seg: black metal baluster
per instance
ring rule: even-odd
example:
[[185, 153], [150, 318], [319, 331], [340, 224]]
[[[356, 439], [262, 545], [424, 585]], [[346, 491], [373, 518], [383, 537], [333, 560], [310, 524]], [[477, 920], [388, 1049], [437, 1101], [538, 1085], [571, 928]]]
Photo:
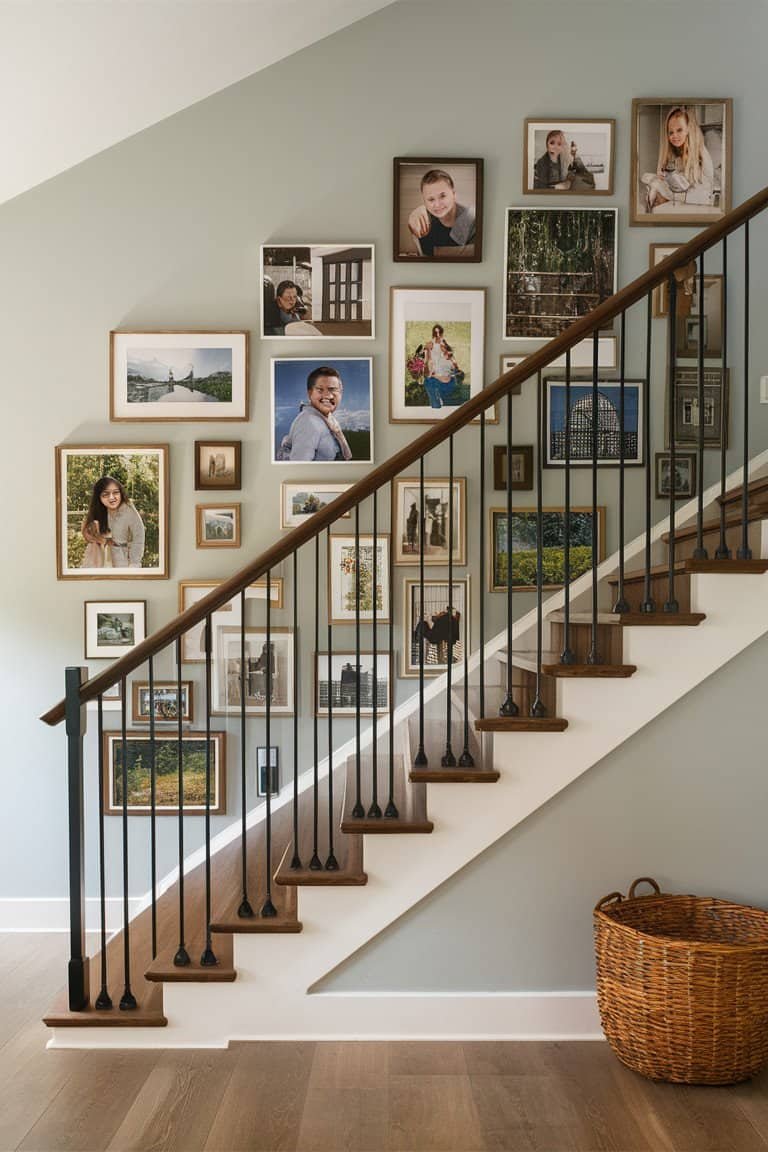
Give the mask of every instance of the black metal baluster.
[[[543, 484], [542, 447], [546, 443], [543, 419], [542, 388], [543, 384], [540, 370], [537, 375], [536, 423], [537, 455], [537, 556], [536, 579], [537, 611], [537, 648], [535, 697], [530, 708], [530, 714], [534, 719], [546, 716], [547, 710], [541, 698], [543, 631]], [[508, 483], [511, 484], [511, 471], [508, 475]]]
[[[157, 902], [156, 898], [157, 876], [156, 777], [156, 731], [153, 657], [151, 655], [148, 659], [148, 676], [150, 716], [149, 721], [150, 753], [150, 867], [151, 893], [151, 938], [152, 960], [157, 957]], [[177, 707], [181, 709], [181, 701], [177, 700]]]
[[[571, 565], [570, 558], [571, 496], [571, 349], [566, 352], [565, 367], [565, 394], [566, 400], [564, 449], [565, 453], [564, 500], [564, 605], [563, 646], [559, 663], [570, 665], [575, 663], [575, 655], [570, 644], [570, 597]], [[539, 455], [547, 450], [548, 440], [542, 440], [536, 448]]]
[[[669, 302], [668, 343], [668, 365], [669, 399], [668, 413], [670, 449], [669, 527], [668, 536], [668, 595], [663, 607], [664, 613], [675, 614], [679, 612], [679, 604], [675, 595], [675, 488], [674, 479], [676, 470], [676, 342], [677, 294], [677, 282], [673, 273], [669, 278], [668, 290]], [[703, 419], [702, 412], [699, 419]]]
[[[388, 570], [387, 574], [388, 588], [387, 604], [388, 608], [388, 655], [387, 671], [389, 728], [388, 733], [388, 799], [384, 812], [384, 819], [397, 819], [400, 815], [394, 799], [395, 782], [394, 777], [394, 725], [395, 693], [393, 673], [394, 649], [394, 557], [393, 550], [395, 521], [393, 517], [388, 548]], [[395, 482], [393, 478], [390, 482], [390, 507], [394, 509], [394, 498]]]
[[[448, 531], [448, 637], [447, 664], [446, 711], [446, 741], [444, 754], [441, 760], [441, 767], [456, 767], [456, 758], [453, 752], [451, 740], [452, 708], [452, 673], [454, 646], [453, 637], [454, 606], [453, 601], [453, 550], [454, 474], [454, 452], [453, 435], [449, 439], [449, 501], [448, 516], [449, 520]], [[464, 603], [464, 614], [465, 633], [469, 634], [466, 625], [466, 610], [468, 606]]]
[[248, 897], [247, 860], [247, 782], [246, 697], [247, 685], [245, 672], [246, 664], [245, 625], [246, 603], [246, 592], [244, 587], [240, 594], [241, 633], [240, 638], [240, 732], [241, 802], [241, 877], [242, 897], [237, 913], [239, 918], [253, 918], [254, 911]]
[[617, 598], [612, 611], [618, 614], [629, 612], [629, 607], [625, 595], [624, 585], [625, 565], [624, 547], [625, 537], [625, 364], [626, 342], [626, 310], [621, 312], [620, 325], [620, 411], [619, 415], [620, 433], [619, 462], [619, 557]]
[[[419, 741], [417, 753], [414, 759], [414, 766], [426, 767], [428, 763], [424, 745], [425, 719], [424, 690], [424, 640], [423, 631], [425, 611], [424, 598], [424, 559], [426, 542], [425, 529], [425, 491], [424, 456], [420, 457], [420, 496], [419, 519], [419, 618], [417, 624], [419, 651]], [[412, 646], [412, 634], [409, 627], [408, 643]], [[390, 618], [392, 613], [390, 604]], [[406, 607], [410, 611], [410, 604]]]
[[[470, 752], [469, 743], [470, 726], [469, 719], [469, 643], [464, 643], [463, 677], [463, 748], [458, 760], [459, 767], [465, 769], [475, 767], [475, 762]], [[463, 520], [465, 528], [464, 533], [465, 538], [467, 534], [467, 499], [465, 490], [464, 503], [460, 508], [459, 523]], [[482, 603], [483, 595], [481, 583], [481, 593], [480, 598]], [[465, 617], [467, 606], [465, 603]]]
[[597, 577], [598, 557], [598, 465], [599, 394], [598, 390], [599, 358], [599, 335], [597, 329], [593, 335], [592, 378], [591, 445], [592, 449], [591, 472], [592, 504], [591, 559], [592, 579], [591, 632], [591, 641], [590, 650], [587, 656], [587, 663], [591, 665], [601, 664], [601, 658], [598, 648], [598, 581]]
[[125, 676], [121, 680], [121, 739], [122, 795], [122, 852], [123, 874], [123, 948], [124, 970], [124, 988], [119, 1007], [121, 1011], [134, 1010], [139, 1006], [131, 990], [130, 979], [131, 960], [130, 953], [129, 881], [128, 842], [128, 804], [127, 737], [127, 686]]
[[[179, 902], [179, 929], [178, 946], [173, 962], [175, 967], [185, 967], [192, 963], [185, 944], [184, 828], [183, 746], [182, 739], [182, 710], [179, 706], [177, 710], [177, 761], [178, 793], [178, 864], [179, 878], [178, 882]], [[177, 699], [181, 701], [182, 689], [182, 638], [178, 637], [176, 643], [176, 669]]]
[[83, 766], [83, 743], [86, 727], [86, 713], [80, 702], [80, 694], [86, 670], [78, 667], [68, 667], [65, 672], [65, 712], [67, 747], [67, 790], [69, 842], [68, 847], [68, 870], [70, 941], [70, 957], [68, 965], [68, 1010], [79, 1012], [88, 1006], [90, 995], [90, 966], [85, 950], [85, 856]]
[[[293, 694], [293, 853], [290, 866], [291, 870], [299, 870], [302, 866], [299, 851], [299, 721], [299, 697], [298, 693], [299, 675], [298, 620], [298, 550], [293, 551], [293, 657], [294, 671]], [[317, 700], [312, 710], [317, 711]], [[314, 658], [319, 661], [319, 654]]]
[[[334, 786], [333, 775], [334, 771], [333, 742], [333, 712], [332, 671], [332, 631], [331, 616], [329, 612], [327, 628], [328, 666], [329, 697], [328, 702], [328, 829], [329, 850], [325, 865], [326, 871], [339, 871], [339, 865], [334, 853]], [[331, 555], [330, 525], [327, 531], [327, 541], [328, 555]]]
[[653, 462], [651, 454], [651, 425], [650, 421], [651, 407], [650, 403], [651, 381], [652, 325], [653, 307], [653, 289], [647, 295], [645, 355], [644, 392], [644, 445], [645, 467], [645, 557], [644, 594], [639, 611], [648, 615], [656, 611], [656, 603], [651, 593], [652, 517], [652, 491], [651, 487]]
[[378, 762], [377, 758], [378, 742], [378, 680], [377, 637], [377, 600], [378, 578], [378, 547], [377, 490], [372, 492], [373, 550], [373, 572], [372, 581], [373, 587], [372, 612], [373, 681], [372, 726], [372, 801], [367, 814], [368, 818], [381, 818], [382, 812], [378, 802]]
[[271, 716], [274, 655], [271, 628], [271, 569], [268, 569], [266, 575], [266, 689], [265, 712], [266, 772], [265, 861], [265, 899], [260, 912], [262, 918], [273, 918], [278, 914], [271, 897], [272, 889], [272, 842], [271, 813], [272, 782], [271, 733]]
[[355, 507], [355, 665], [356, 669], [355, 676], [356, 691], [355, 712], [355, 803], [352, 810], [352, 818], [363, 818], [365, 813], [361, 800], [361, 746], [360, 686], [361, 611], [360, 601], [361, 593], [361, 574], [362, 560], [360, 546], [359, 517], [359, 503]]
[[99, 694], [97, 705], [98, 733], [98, 793], [99, 815], [99, 891], [100, 913], [100, 953], [101, 987], [95, 1003], [96, 1010], [109, 1010], [114, 1006], [108, 991], [107, 956], [106, 920], [105, 877], [104, 797], [104, 754], [103, 703], [102, 696]]
[[506, 577], [507, 625], [506, 696], [498, 711], [500, 715], [506, 717], [518, 717], [519, 709], [513, 698], [513, 595], [512, 554], [512, 481], [511, 477], [512, 461], [512, 394], [507, 392], [506, 401], [506, 535], [507, 554]]
[[[480, 415], [480, 499], [479, 544], [480, 553], [479, 560], [480, 571], [479, 588], [480, 595], [479, 614], [480, 640], [479, 645], [479, 710], [480, 718], [485, 718], [485, 558], [485, 439], [486, 413], [484, 408]], [[510, 468], [509, 461], [506, 468]]]
[[[744, 367], [743, 390], [744, 395], [743, 434], [742, 504], [742, 525], [741, 546], [737, 551], [737, 559], [743, 561], [751, 560], [753, 556], [748, 540], [749, 506], [749, 373], [750, 359], [749, 354], [750, 276], [749, 222], [745, 220], [744, 227]], [[725, 399], [725, 379], [723, 374], [721, 385], [721, 420], [723, 436], [725, 431], [724, 403]]]
[[[726, 533], [726, 506], [724, 498], [726, 491], [726, 459], [727, 451], [725, 431], [725, 419], [723, 419], [720, 453], [720, 479], [721, 497], [719, 511], [719, 522], [720, 526], [719, 541], [714, 557], [719, 560], [725, 560], [731, 558], [731, 551], [727, 544]], [[722, 280], [723, 302], [722, 361], [722, 396], [724, 410], [725, 384], [727, 373], [727, 337], [728, 333], [727, 322], [728, 312], [727, 237], [722, 238]], [[703, 477], [699, 484], [703, 486]]]
[[[698, 303], [699, 307], [698, 330], [698, 389], [699, 424], [697, 442], [697, 452], [699, 479], [698, 491], [696, 545], [693, 555], [694, 560], [703, 560], [708, 558], [708, 553], [704, 545], [703, 525], [704, 521], [704, 434], [705, 430], [704, 413], [705, 392], [704, 387], [704, 286], [704, 256], [703, 251], [699, 257]], [[674, 488], [675, 478], [673, 473], [669, 479]]]
[[[319, 829], [319, 763], [318, 700], [315, 700], [313, 727], [313, 849], [309, 869], [313, 871], [322, 870], [322, 863], [319, 857], [318, 845]], [[314, 630], [314, 645], [316, 668], [316, 680], [319, 680], [319, 645], [320, 585], [319, 535], [315, 535], [315, 597]], [[329, 679], [329, 705], [332, 693], [332, 680]], [[319, 690], [317, 682], [314, 689], [319, 698]], [[329, 563], [328, 579], [330, 583], [331, 576]], [[298, 844], [295, 842], [295, 850], [298, 851]], [[330, 537], [328, 545], [330, 557]], [[327, 594], [330, 599], [330, 586]], [[329, 606], [329, 621], [331, 614]]]
[[201, 967], [217, 966], [218, 960], [212, 948], [211, 919], [211, 858], [210, 843], [211, 839], [210, 814], [211, 785], [212, 781], [211, 748], [212, 629], [211, 615], [205, 617], [205, 691], [206, 713], [205, 728], [206, 736], [205, 777], [206, 796], [205, 801], [205, 816], [204, 820], [205, 834], [205, 944], [200, 960]]

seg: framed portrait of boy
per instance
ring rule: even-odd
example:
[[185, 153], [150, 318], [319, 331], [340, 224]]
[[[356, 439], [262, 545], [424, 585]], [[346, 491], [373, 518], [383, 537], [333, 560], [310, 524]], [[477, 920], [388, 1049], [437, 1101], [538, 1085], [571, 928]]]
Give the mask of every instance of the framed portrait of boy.
[[271, 408], [272, 462], [278, 464], [332, 463], [349, 464], [373, 462], [373, 428], [372, 359], [368, 357], [272, 359], [271, 363], [272, 403]]
[[529, 194], [609, 195], [613, 193], [613, 177], [615, 120], [581, 119], [529, 119], [524, 123], [524, 139], [523, 192]]
[[374, 337], [374, 246], [370, 244], [310, 244], [263, 245], [261, 249], [261, 266], [263, 301], [261, 334], [262, 338], [316, 339], [370, 339]]
[[482, 258], [482, 225], [483, 159], [462, 159], [395, 157], [394, 162], [394, 234], [393, 259], [397, 262], [479, 262]]
[[730, 210], [732, 161], [732, 100], [728, 98], [637, 98], [632, 101], [630, 224], [646, 226], [707, 225], [722, 217]]

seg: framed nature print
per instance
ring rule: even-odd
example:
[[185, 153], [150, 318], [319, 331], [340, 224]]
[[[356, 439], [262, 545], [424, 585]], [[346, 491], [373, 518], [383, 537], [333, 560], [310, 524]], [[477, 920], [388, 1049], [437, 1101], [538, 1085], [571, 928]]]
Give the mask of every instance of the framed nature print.
[[[704, 367], [704, 404], [702, 417], [699, 402], [698, 367], [686, 367], [678, 364], [675, 369], [675, 424], [674, 433], [676, 446], [697, 446], [699, 442], [699, 428], [703, 418], [705, 448], [721, 448], [724, 443], [727, 449], [728, 439], [729, 373], [716, 366]], [[666, 443], [669, 447], [669, 428], [667, 422], [666, 433]], [[669, 404], [665, 398], [665, 415], [669, 410]]]
[[[537, 513], [535, 508], [515, 508], [511, 516], [512, 587], [518, 590], [535, 590], [537, 577]], [[542, 509], [543, 557], [543, 588], [553, 590], [562, 587], [565, 579], [565, 510], [561, 507], [546, 507]], [[570, 542], [570, 580], [574, 580], [590, 569], [592, 562], [592, 539], [593, 511], [591, 507], [575, 507], [570, 510], [569, 522]], [[489, 512], [490, 526], [490, 591], [507, 591], [508, 539], [507, 512], [505, 508], [490, 508]], [[604, 559], [605, 535], [605, 507], [597, 506], [598, 562]]]
[[57, 575], [59, 579], [122, 579], [167, 578], [169, 569], [168, 542], [169, 476], [167, 445], [65, 446], [56, 447], [56, 537]]
[[231, 504], [214, 504], [196, 505], [196, 547], [225, 547], [236, 548], [240, 547], [240, 502]]
[[613, 169], [615, 120], [581, 119], [529, 119], [524, 120], [524, 174], [523, 193], [531, 194], [609, 195], [613, 193]]
[[[654, 318], [662, 318], [668, 316], [668, 286], [666, 280], [653, 289], [652, 296], [652, 314]], [[652, 243], [649, 247], [649, 270], [653, 268], [682, 247], [681, 243], [670, 244]], [[690, 295], [693, 289], [693, 278], [689, 278], [683, 283], [678, 283], [677, 291], [679, 296], [681, 292]]]
[[241, 441], [205, 441], [197, 440], [195, 444], [195, 490], [239, 490], [241, 486]]
[[[511, 464], [511, 487], [513, 491], [532, 491], [534, 485], [533, 462], [533, 445], [518, 446], [512, 445]], [[494, 490], [507, 491], [507, 445], [503, 444], [493, 446], [493, 462]]]
[[[226, 814], [226, 736], [224, 732], [211, 732], [207, 755], [205, 733], [189, 732], [182, 735], [181, 758], [179, 754], [178, 733], [166, 730], [154, 733], [155, 809], [157, 815], [179, 815], [179, 758], [182, 766], [183, 813], [204, 815], [206, 811], [206, 763], [210, 757], [210, 790], [208, 795], [211, 815]], [[123, 810], [124, 780], [126, 785], [127, 811], [129, 816], [151, 815], [151, 783], [152, 743], [148, 731], [127, 731], [124, 760], [121, 732], [103, 732], [104, 771], [104, 810], [106, 815], [121, 815]]]
[[261, 249], [261, 269], [263, 300], [261, 336], [265, 338], [316, 339], [357, 339], [374, 337], [374, 246], [370, 244], [292, 244], [288, 245], [264, 245]]
[[558, 335], [613, 294], [617, 286], [617, 209], [613, 208], [507, 208], [507, 219], [503, 338], [521, 341], [546, 340]]
[[[421, 551], [421, 493], [419, 477], [399, 477], [393, 481], [393, 502], [392, 519], [395, 543], [394, 564], [418, 564]], [[427, 477], [424, 484], [424, 565], [447, 565], [449, 556], [450, 491], [449, 478]], [[466, 478], [453, 478], [453, 563], [460, 566], [466, 564]]]
[[[593, 455], [593, 388], [591, 382], [570, 382], [570, 412], [568, 408], [566, 383], [561, 380], [545, 379], [545, 426], [547, 439], [544, 460], [545, 467], [564, 467], [566, 459], [566, 424], [569, 429], [570, 464], [575, 467], [591, 467]], [[597, 410], [597, 465], [603, 467], [619, 465], [621, 456], [621, 386], [615, 381], [598, 381]], [[643, 464], [643, 381], [625, 381], [623, 425], [624, 463], [628, 466]]]
[[[330, 535], [330, 550], [328, 558], [328, 617], [331, 624], [355, 623], [358, 617], [356, 592], [359, 583], [360, 595], [359, 618], [362, 622], [371, 622], [373, 618], [374, 590], [374, 551], [372, 535], [359, 534], [359, 577], [355, 535]], [[389, 535], [377, 533], [375, 569], [376, 623], [388, 623], [390, 611], [389, 564]]]
[[84, 606], [85, 622], [85, 659], [118, 659], [146, 638], [146, 600], [132, 600], [127, 601], [86, 601]]
[[469, 612], [469, 576], [454, 580], [450, 592], [447, 580], [424, 580], [423, 605], [419, 580], [405, 579], [404, 584], [403, 606], [402, 677], [409, 678], [419, 676], [421, 643], [423, 639], [425, 676], [435, 676], [447, 671], [449, 660], [452, 667], [463, 665], [465, 650], [470, 641], [468, 632]]
[[110, 420], [118, 421], [248, 420], [249, 333], [245, 331], [200, 332], [188, 331], [135, 332], [113, 331], [110, 335]]
[[257, 796], [266, 796], [268, 791], [270, 795], [278, 795], [280, 791], [279, 762], [279, 752], [277, 746], [269, 746], [269, 765], [267, 761], [267, 746], [257, 746]]
[[[178, 612], [182, 612], [203, 598], [221, 584], [221, 580], [181, 580], [179, 586]], [[200, 622], [182, 635], [182, 659], [184, 663], [205, 663], [204, 622]], [[218, 628], [223, 625], [233, 626], [241, 621], [241, 602], [239, 594], [213, 613], [211, 619], [214, 638]], [[270, 583], [270, 597], [273, 608], [282, 609], [284, 585], [283, 577], [272, 577]], [[246, 602], [253, 600], [266, 601], [266, 579], [260, 579], [245, 589]], [[212, 637], [212, 652], [215, 652], [215, 643]]]
[[274, 463], [373, 463], [372, 402], [372, 359], [367, 357], [272, 359], [271, 364], [272, 398], [272, 459]]
[[[284, 529], [296, 527], [324, 508], [349, 489], [351, 484], [281, 482], [281, 508], [280, 527]], [[349, 519], [352, 513], [348, 511], [338, 519]]]
[[156, 722], [177, 722], [181, 710], [181, 720], [186, 723], [191, 723], [193, 719], [193, 681], [183, 680], [181, 686], [181, 695], [176, 681], [154, 681], [151, 693], [149, 681], [132, 681], [132, 697], [133, 719], [135, 723], [149, 723], [153, 711]]
[[[699, 303], [701, 278], [697, 275], [692, 277], [693, 289], [690, 293], [677, 294], [676, 321], [676, 349], [679, 357], [698, 357], [699, 341], [701, 329]], [[722, 357], [722, 341], [724, 321], [723, 277], [719, 275], [704, 275], [703, 337], [704, 341], [704, 357]]]
[[483, 359], [485, 292], [482, 288], [472, 289], [436, 288], [391, 288], [390, 421], [406, 423], [431, 423], [441, 419], [483, 388]]
[[632, 142], [630, 225], [707, 225], [724, 216], [730, 210], [732, 158], [732, 100], [720, 98], [640, 98], [632, 100]]
[[357, 712], [359, 667], [359, 686], [360, 716], [373, 716], [373, 705], [375, 700], [378, 714], [382, 714], [389, 709], [392, 655], [388, 652], [377, 652], [375, 674], [373, 652], [333, 651], [330, 658], [330, 670], [328, 652], [315, 653], [316, 716], [327, 716], [330, 709], [334, 718], [355, 716]]
[[268, 696], [270, 700], [270, 716], [293, 716], [294, 681], [293, 632], [287, 628], [270, 628], [269, 643], [265, 627], [245, 627], [245, 668], [241, 679], [241, 627], [226, 625], [217, 629], [213, 664], [212, 687], [213, 714], [224, 715], [241, 712], [242, 682], [244, 678], [246, 715], [265, 715]]
[[482, 217], [483, 159], [455, 159], [398, 157], [394, 159], [394, 260], [422, 262], [476, 262], [482, 260]]
[[[696, 494], [697, 470], [697, 454], [693, 452], [675, 452], [675, 499], [692, 499]], [[670, 499], [670, 489], [671, 459], [670, 453], [655, 453], [655, 471], [656, 485], [655, 494], [657, 499]]]

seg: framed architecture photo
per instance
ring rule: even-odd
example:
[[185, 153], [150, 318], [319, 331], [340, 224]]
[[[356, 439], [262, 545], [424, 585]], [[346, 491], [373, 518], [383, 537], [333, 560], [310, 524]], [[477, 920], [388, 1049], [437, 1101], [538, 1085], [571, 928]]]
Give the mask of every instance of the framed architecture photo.
[[732, 159], [732, 100], [720, 98], [637, 98], [632, 101], [630, 224], [656, 227], [662, 225], [707, 225], [724, 216], [730, 210]]
[[[693, 452], [675, 452], [675, 499], [684, 500], [693, 498], [696, 494], [697, 472], [697, 454]], [[670, 499], [670, 485], [671, 457], [669, 453], [655, 453], [655, 494], [657, 499]]]
[[613, 179], [615, 120], [579, 119], [529, 119], [525, 119], [524, 134], [523, 192], [527, 194], [609, 195], [613, 193]]
[[[705, 448], [721, 448], [723, 444], [728, 447], [729, 372], [718, 366], [704, 366], [704, 399], [703, 418], [700, 411], [698, 377], [698, 366], [682, 366], [678, 364], [675, 369], [675, 424], [674, 433], [676, 446], [689, 446], [694, 447], [698, 445], [700, 424], [703, 419]], [[670, 445], [668, 421], [669, 403], [665, 397], [666, 447]]]
[[367, 357], [334, 358], [309, 358], [275, 359], [271, 360], [271, 394], [272, 462], [280, 464], [311, 463], [373, 463], [373, 432], [372, 359]]
[[167, 578], [169, 570], [168, 538], [169, 482], [168, 445], [65, 446], [56, 447], [56, 540], [57, 574], [59, 579], [122, 579]]
[[239, 490], [241, 486], [241, 441], [197, 440], [195, 444], [195, 490]]
[[374, 337], [374, 246], [370, 244], [291, 244], [287, 245], [264, 245], [261, 249], [261, 270], [263, 293], [261, 336], [265, 338], [316, 339], [357, 339]]
[[617, 208], [507, 208], [506, 255], [503, 338], [521, 341], [547, 340], [559, 334], [614, 293], [617, 285]]
[[130, 332], [114, 331], [110, 333], [110, 420], [116, 421], [248, 420], [249, 335], [247, 331], [196, 332], [190, 331]]
[[482, 260], [482, 225], [483, 159], [458, 159], [398, 157], [394, 159], [394, 235], [393, 258], [396, 262], [476, 262]]
[[220, 547], [239, 548], [241, 541], [240, 519], [241, 503], [215, 504], [195, 505], [196, 521], [196, 543], [198, 548], [211, 547]]
[[145, 599], [122, 601], [86, 601], [84, 605], [85, 637], [85, 659], [117, 659], [125, 654], [146, 638], [147, 619]]
[[[418, 564], [421, 552], [422, 525], [420, 481], [418, 477], [398, 477], [393, 482], [393, 500], [392, 519], [395, 544], [394, 563], [402, 565]], [[424, 564], [448, 566], [450, 489], [448, 477], [426, 477], [424, 485]], [[453, 564], [460, 566], [466, 565], [466, 477], [453, 478]]]
[[[688, 293], [678, 291], [676, 306], [676, 350], [679, 357], [698, 357], [699, 341], [701, 329], [699, 304], [701, 277], [697, 275], [692, 278], [692, 291]], [[724, 311], [723, 276], [704, 274], [703, 342], [705, 357], [718, 358], [722, 356], [723, 346]]]
[[[511, 464], [511, 487], [513, 491], [533, 491], [534, 483], [533, 445], [512, 445]], [[493, 445], [493, 466], [494, 490], [506, 491], [508, 482], [507, 459], [507, 445]]]
[[465, 651], [470, 639], [468, 626], [470, 617], [469, 580], [468, 576], [453, 581], [451, 589], [446, 579], [424, 581], [423, 605], [420, 580], [404, 580], [403, 601], [402, 676], [406, 678], [418, 677], [420, 673], [421, 647], [423, 641], [424, 674], [428, 677], [439, 675], [447, 670], [450, 661], [452, 667], [463, 667]]
[[[280, 525], [282, 529], [293, 528], [304, 522], [336, 499], [350, 488], [351, 484], [316, 483], [310, 482], [301, 483], [289, 482], [281, 482], [281, 508]], [[341, 514], [340, 519], [350, 519], [351, 511]]]
[[[570, 412], [568, 408], [567, 388], [564, 381], [545, 378], [545, 426], [547, 439], [544, 458], [544, 467], [564, 467], [566, 460], [566, 426], [569, 430], [570, 462], [573, 467], [591, 467], [593, 456], [593, 388], [591, 382], [579, 381], [570, 383]], [[598, 381], [597, 412], [597, 463], [599, 467], [619, 466], [621, 457], [621, 386], [616, 381]], [[643, 461], [643, 381], [625, 381], [623, 422], [624, 462], [626, 466], [641, 465]]]
[[[222, 580], [181, 580], [179, 585], [178, 611], [182, 612], [199, 601], [221, 584]], [[182, 659], [184, 663], [205, 663], [204, 622], [200, 622], [182, 635]], [[212, 652], [215, 652], [215, 634], [219, 627], [239, 624], [241, 617], [241, 597], [238, 595], [211, 614], [213, 636], [212, 641]], [[284, 582], [282, 577], [272, 577], [270, 584], [270, 596], [273, 609], [283, 609]], [[266, 601], [266, 578], [253, 583], [245, 589], [246, 606], [250, 601]]]
[[244, 679], [246, 715], [265, 715], [268, 696], [270, 701], [270, 715], [275, 718], [293, 715], [294, 685], [293, 632], [287, 628], [271, 628], [268, 643], [266, 627], [245, 627], [245, 666], [241, 677], [241, 629], [239, 625], [223, 625], [216, 630], [212, 677], [212, 714], [220, 715], [241, 714], [242, 683]]
[[[509, 548], [507, 536], [511, 536], [512, 568], [512, 588], [535, 591], [537, 583], [537, 512], [535, 508], [512, 509], [511, 530], [509, 534], [506, 508], [490, 508], [489, 512], [490, 528], [490, 558], [489, 571], [491, 591], [506, 591]], [[565, 579], [565, 509], [561, 507], [545, 507], [542, 511], [543, 554], [543, 588], [553, 590], [562, 587]], [[571, 581], [591, 568], [593, 512], [592, 507], [572, 507], [569, 518]], [[604, 558], [605, 536], [605, 507], [597, 506], [598, 563]]]
[[375, 700], [378, 714], [381, 715], [389, 709], [392, 662], [392, 653], [379, 651], [376, 657], [375, 675], [373, 653], [369, 651], [359, 652], [359, 657], [352, 651], [335, 651], [330, 654], [330, 669], [328, 652], [315, 653], [315, 683], [316, 687], [315, 712], [318, 717], [328, 716], [330, 710], [334, 718], [355, 716], [357, 712], [359, 678], [360, 715], [366, 717], [373, 716], [373, 705]]
[[483, 388], [483, 362], [485, 290], [481, 288], [464, 289], [450, 288], [395, 288], [391, 289], [390, 314], [390, 421], [396, 423], [431, 423], [440, 420]]
[[[189, 732], [183, 734], [180, 751], [177, 733], [167, 729], [154, 733], [155, 809], [157, 815], [179, 815], [179, 761], [182, 767], [183, 813], [203, 815], [206, 811], [206, 766], [210, 757], [210, 789], [208, 795], [211, 816], [226, 814], [226, 733], [212, 731], [208, 746], [205, 733]], [[128, 816], [147, 816], [151, 814], [152, 744], [148, 731], [127, 732], [124, 762], [122, 737], [119, 731], [103, 732], [104, 774], [104, 810], [106, 815], [121, 815], [123, 810], [124, 784]]]
[[277, 746], [269, 746], [269, 764], [267, 760], [267, 746], [257, 746], [257, 795], [265, 797], [269, 791], [269, 795], [278, 795], [280, 791], [279, 758], [279, 751]]
[[155, 681], [150, 692], [150, 684], [146, 681], [132, 681], [132, 699], [133, 719], [135, 723], [149, 723], [153, 712], [157, 723], [178, 722], [180, 710], [182, 722], [191, 723], [193, 719], [193, 681], [184, 679], [181, 684], [181, 695], [176, 681]]
[[[330, 535], [330, 550], [328, 558], [328, 619], [331, 624], [355, 623], [358, 617], [357, 590], [359, 583], [359, 619], [365, 623], [373, 621], [374, 589], [374, 551], [372, 534], [359, 534], [359, 576], [355, 535]], [[377, 534], [375, 554], [375, 596], [377, 623], [388, 623], [390, 612], [389, 563], [389, 535]]]

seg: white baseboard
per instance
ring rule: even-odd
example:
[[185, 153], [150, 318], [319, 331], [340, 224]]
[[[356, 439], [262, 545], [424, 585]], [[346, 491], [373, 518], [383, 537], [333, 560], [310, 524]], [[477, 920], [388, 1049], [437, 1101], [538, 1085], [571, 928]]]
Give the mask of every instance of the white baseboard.
[[[39, 932], [69, 932], [69, 898], [28, 898], [0, 898], [0, 932], [34, 933]], [[106, 900], [106, 928], [109, 933], [121, 930], [123, 922], [123, 904], [121, 898], [113, 897]], [[86, 930], [96, 932], [100, 930], [100, 906], [98, 898], [86, 898]], [[132, 917], [141, 905], [142, 897], [129, 897], [129, 912]]]

